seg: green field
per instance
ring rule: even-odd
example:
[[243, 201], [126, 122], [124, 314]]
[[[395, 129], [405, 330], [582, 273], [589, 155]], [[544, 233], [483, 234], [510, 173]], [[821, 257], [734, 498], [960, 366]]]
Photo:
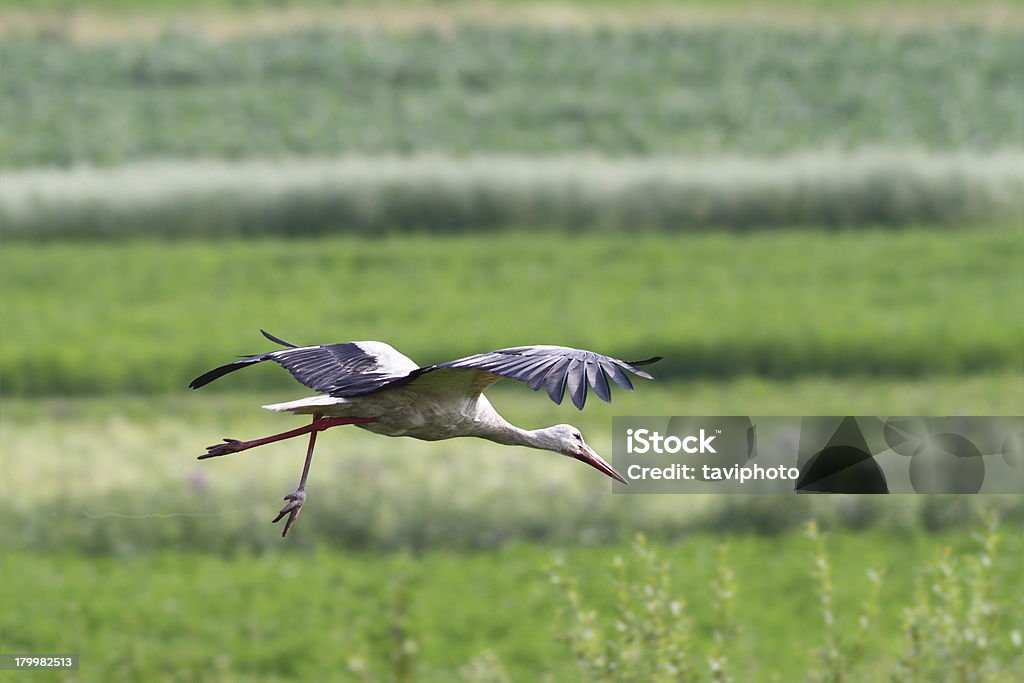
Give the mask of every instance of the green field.
[[[165, 396], [118, 395], [76, 399], [8, 399], [0, 403], [3, 437], [0, 451], [7, 494], [0, 503], [0, 544], [10, 549], [132, 555], [171, 549], [214, 552], [290, 552], [322, 543], [358, 550], [393, 550], [405, 548], [492, 548], [519, 538], [554, 544], [611, 542], [640, 530], [658, 538], [681, 538], [700, 530], [778, 533], [814, 518], [849, 530], [873, 526], [896, 530], [960, 528], [972, 522], [975, 499], [919, 496], [879, 497], [734, 497], [609, 495], [610, 482], [592, 469], [555, 455], [497, 446], [471, 439], [433, 443], [388, 439], [353, 429], [335, 429], [321, 437], [300, 530], [283, 544], [270, 522], [282, 495], [292, 489], [301, 469], [303, 445], [295, 440], [220, 459], [197, 463], [195, 457], [223, 437], [252, 438], [299, 426], [303, 419], [262, 412], [260, 405], [307, 394], [295, 387], [261, 394], [194, 393]], [[567, 405], [556, 407], [518, 384], [499, 385], [490, 392], [495, 406], [511, 421], [532, 429], [564, 421], [578, 425], [599, 453], [611, 455], [610, 419], [615, 415], [1015, 414], [1024, 401], [1024, 383], [1018, 373], [980, 377], [933, 377], [912, 380], [815, 378], [796, 381], [770, 381], [755, 379], [642, 383], [635, 393], [618, 392], [610, 406], [596, 401], [581, 413]], [[989, 499], [1009, 520], [1024, 521], [1021, 498]]]
[[757, 231], [790, 229], [823, 230], [901, 229], [926, 225], [947, 230], [968, 230], [984, 224], [1013, 224], [1024, 211], [1024, 155], [1012, 152], [937, 154], [875, 151], [849, 154], [799, 153], [769, 160], [737, 157], [703, 158], [600, 159], [591, 155], [552, 157], [348, 157], [336, 160], [147, 162], [110, 168], [40, 169], [7, 173], [0, 191], [0, 219], [6, 239], [21, 241], [140, 239], [218, 239], [228, 237], [392, 236], [403, 234], [490, 234], [523, 231], [565, 235]]
[[[694, 536], [683, 542], [654, 548], [669, 565], [670, 588], [664, 593], [682, 609], [653, 603], [662, 593], [649, 593], [648, 604], [626, 603], [613, 582], [613, 556], [625, 558], [628, 579], [638, 586], [658, 586], [658, 576], [625, 545], [557, 550], [518, 544], [493, 553], [471, 554], [435, 551], [408, 557], [342, 553], [324, 548], [311, 553], [229, 557], [166, 553], [125, 560], [66, 555], [5, 555], [1, 560], [0, 644], [5, 651], [77, 651], [83, 658], [76, 680], [277, 681], [329, 677], [333, 680], [498, 681], [609, 680], [585, 677], [565, 639], [579, 628], [582, 615], [569, 608], [562, 586], [550, 580], [578, 581], [580, 608], [602, 615], [589, 628], [612, 634], [622, 646], [630, 635], [615, 632], [611, 616], [624, 607], [693, 620], [690, 654], [699, 680], [711, 680], [701, 653], [709, 652], [722, 623], [713, 588], [725, 569], [714, 549], [722, 537]], [[844, 641], [858, 637], [858, 621], [870, 600], [868, 567], [884, 572], [879, 599], [881, 609], [863, 639], [864, 650], [846, 663], [842, 680], [875, 681], [898, 675], [898, 655], [910, 652], [903, 628], [904, 609], [916, 604], [915, 585], [928, 580], [963, 589], [960, 606], [934, 599], [971, 624], [992, 590], [992, 601], [977, 627], [990, 639], [980, 650], [954, 635], [956, 647], [915, 661], [939, 666], [986, 661], [995, 674], [978, 665], [975, 677], [960, 678], [955, 667], [946, 680], [1009, 680], [1013, 659], [1022, 657], [1011, 636], [1022, 628], [1020, 593], [1012, 590], [1024, 553], [1020, 535], [1008, 533], [977, 584], [968, 559], [946, 562], [961, 575], [949, 579], [933, 572], [942, 545], [952, 545], [958, 558], [976, 556], [978, 543], [960, 535], [932, 536], [869, 533], [828, 539], [834, 594], [835, 630]], [[728, 668], [738, 681], [795, 680], [822, 666], [818, 652], [827, 638], [816, 593], [812, 544], [797, 533], [778, 538], [734, 537], [728, 541], [736, 587], [734, 620], [743, 626], [728, 642]], [[942, 642], [941, 620], [935, 620], [933, 637]], [[904, 668], [900, 680], [936, 680], [914, 677]], [[67, 680], [37, 674], [32, 680]]]
[[[179, 10], [207, 6], [222, 9], [246, 10], [264, 8], [297, 8], [325, 10], [338, 6], [361, 8], [383, 6], [392, 12], [408, 11], [423, 8], [433, 11], [465, 8], [474, 4], [472, 0], [388, 0], [384, 2], [369, 0], [218, 0], [160, 0], [151, 3], [140, 0], [92, 0], [89, 9], [109, 12], [114, 17], [140, 10], [155, 11]], [[781, 0], [772, 4], [786, 11], [799, 11], [812, 16], [816, 13], [840, 12], [863, 8], [892, 10], [891, 4], [877, 0]], [[508, 0], [507, 9], [539, 7], [551, 4], [563, 10], [598, 11], [605, 9], [621, 9], [615, 0], [560, 0], [554, 3], [540, 3], [536, 0]], [[678, 10], [706, 10], [717, 6], [733, 12], [764, 6], [757, 0], [688, 0], [679, 4]], [[929, 11], [946, 12], [961, 5], [954, 0], [903, 0], [901, 9], [910, 13], [927, 15]], [[669, 9], [662, 0], [638, 0], [629, 4], [641, 17], [645, 15], [659, 16], [657, 12]], [[37, 9], [55, 9], [78, 8], [74, 0], [39, 0], [35, 5]], [[989, 10], [1013, 7], [1014, 3], [1003, 0], [980, 0], [972, 4], [975, 10]], [[14, 0], [0, 0], [0, 7], [20, 7]]]
[[157, 157], [265, 157], [432, 152], [461, 155], [493, 153], [538, 154], [586, 150], [621, 156], [738, 153], [764, 155], [809, 148], [1020, 149], [1023, 119], [1017, 75], [1024, 69], [1024, 44], [1018, 37], [964, 28], [903, 32], [814, 32], [738, 26], [695, 30], [571, 31], [467, 27], [452, 34], [426, 31], [405, 34], [319, 30], [304, 34], [245, 37], [225, 44], [173, 33], [160, 41], [89, 45], [13, 38], [0, 42], [5, 91], [0, 109], [7, 131], [0, 167], [23, 167], [84, 162], [105, 164]]
[[[930, 230], [830, 234], [790, 232], [768, 234], [570, 238], [532, 235], [495, 237], [225, 241], [214, 245], [194, 243], [7, 244], [0, 256], [0, 287], [5, 292], [4, 323], [18, 334], [7, 336], [0, 359], [6, 394], [91, 393], [132, 390], [179, 391], [193, 377], [237, 354], [254, 353], [269, 346], [257, 333], [261, 327], [301, 344], [376, 338], [389, 341], [421, 363], [438, 362], [480, 351], [525, 343], [575, 344], [626, 357], [666, 356], [655, 371], [660, 377], [757, 375], [783, 377], [812, 374], [912, 376], [1019, 371], [1022, 297], [1022, 245], [1013, 229], [979, 229], [938, 236]], [[288, 377], [261, 367], [223, 381], [226, 388], [286, 386]]]

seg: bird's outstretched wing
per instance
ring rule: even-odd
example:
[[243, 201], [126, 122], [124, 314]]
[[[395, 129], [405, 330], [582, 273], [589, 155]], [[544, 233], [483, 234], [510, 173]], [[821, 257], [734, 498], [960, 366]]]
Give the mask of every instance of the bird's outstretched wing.
[[395, 385], [427, 383], [444, 380], [443, 374], [475, 371], [478, 375], [472, 385], [480, 392], [503, 377], [524, 382], [533, 390], [538, 390], [543, 386], [556, 405], [561, 403], [567, 390], [574, 405], [580, 410], [585, 406], [589, 385], [602, 400], [610, 402], [611, 396], [609, 380], [630, 391], [634, 388], [626, 372], [651, 380], [651, 375], [636, 367], [660, 361], [661, 357], [628, 362], [589, 351], [559, 346], [522, 346], [478, 354], [416, 370], [407, 377], [383, 384], [379, 390], [383, 390]]
[[558, 346], [525, 346], [496, 350], [422, 368], [389, 345], [381, 342], [367, 341], [308, 346], [295, 346], [261, 330], [267, 338], [286, 347], [275, 351], [248, 356], [209, 371], [193, 380], [189, 386], [195, 390], [226, 374], [262, 361], [271, 360], [286, 368], [297, 381], [314, 390], [340, 398], [351, 398], [406, 386], [420, 390], [441, 389], [447, 392], [479, 393], [498, 380], [506, 378], [525, 382], [533, 391], [544, 387], [555, 404], [561, 404], [567, 389], [574, 406], [584, 408], [589, 386], [606, 403], [612, 398], [609, 380], [628, 390], [634, 390], [627, 372], [651, 380], [651, 375], [636, 367], [660, 361], [661, 357], [629, 362], [584, 350]]
[[373, 392], [393, 380], [406, 377], [420, 366], [389, 345], [381, 342], [365, 341], [309, 346], [295, 346], [261, 330], [267, 338], [288, 348], [245, 357], [207, 372], [192, 381], [189, 387], [196, 389], [224, 375], [247, 366], [267, 360], [272, 360], [287, 369], [297, 381], [316, 391], [341, 396], [354, 396]]

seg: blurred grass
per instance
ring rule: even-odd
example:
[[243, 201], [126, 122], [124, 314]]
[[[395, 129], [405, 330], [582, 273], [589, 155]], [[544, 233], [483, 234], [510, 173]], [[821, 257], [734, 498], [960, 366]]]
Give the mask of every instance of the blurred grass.
[[[384, 2], [369, 0], [205, 0], [92, 0], [89, 4], [90, 8], [117, 11], [150, 11], [154, 9], [181, 9], [210, 6], [215, 7], [247, 9], [263, 7], [291, 7], [328, 8], [332, 6], [368, 7], [383, 6], [409, 11], [424, 8], [440, 10], [478, 4], [472, 0], [388, 0]], [[637, 11], [661, 10], [674, 4], [685, 7], [708, 8], [718, 6], [737, 12], [744, 9], [762, 8], [767, 4], [790, 9], [798, 9], [810, 12], [828, 10], [856, 9], [860, 7], [881, 7], [892, 8], [892, 4], [878, 0], [783, 0], [767, 3], [762, 0], [687, 0], [677, 3], [667, 3], [663, 0], [637, 0], [629, 4]], [[548, 4], [566, 8], [593, 9], [621, 7], [621, 3], [611, 0], [562, 0], [552, 3], [541, 3], [536, 0], [506, 0], [502, 5], [509, 7], [527, 7]], [[962, 4], [952, 0], [902, 0], [900, 5], [908, 9], [925, 10], [932, 8], [953, 8]], [[80, 8], [81, 3], [74, 0], [37, 0], [34, 4], [37, 9], [63, 9]], [[974, 5], [982, 7], [997, 7], [1014, 4], [998, 0], [978, 0]], [[12, 0], [0, 0], [0, 8], [10, 4], [21, 7]]]
[[213, 42], [175, 32], [156, 42], [79, 46], [58, 40], [9, 38], [0, 42], [5, 94], [0, 109], [6, 132], [0, 163], [5, 168], [92, 162], [106, 164], [161, 157], [276, 158], [299, 155], [372, 154], [543, 154], [587, 150], [625, 156], [735, 153], [765, 155], [807, 148], [1020, 149], [1024, 118], [1017, 75], [1024, 69], [1024, 44], [1015, 36], [965, 28], [912, 32], [800, 31], [746, 27], [577, 31], [464, 28], [450, 34], [428, 31], [400, 34], [326, 30]]
[[643, 29], [652, 27], [701, 28], [738, 25], [807, 30], [853, 29], [893, 33], [972, 26], [991, 32], [1020, 34], [1024, 27], [1024, 12], [1016, 0], [977, 0], [968, 4], [951, 0], [909, 0], [896, 4], [874, 0], [727, 0], [641, 1], [626, 3], [595, 0], [480, 2], [473, 0], [393, 0], [381, 3], [358, 0], [223, 0], [198, 3], [193, 0], [158, 0], [141, 4], [138, 0], [102, 0], [84, 5], [74, 0], [38, 0], [29, 8], [16, 1], [0, 0], [0, 39], [7, 36], [32, 36], [84, 44], [159, 40], [165, 33], [186, 30], [214, 40], [229, 40], [243, 36], [277, 34], [324, 27], [361, 31], [403, 33], [432, 30], [448, 33], [466, 25], [491, 28], [530, 27], [560, 30]]
[[[318, 678], [328, 671], [334, 680], [395, 680], [396, 656], [403, 658], [414, 681], [493, 681], [501, 671], [511, 680], [552, 681], [579, 680], [577, 664], [563, 641], [572, 622], [560, 615], [562, 587], [549, 579], [553, 550], [521, 543], [490, 553], [469, 554], [438, 550], [411, 557], [342, 553], [324, 548], [302, 555], [216, 557], [184, 553], [167, 553], [128, 559], [6, 553], [0, 558], [1, 642], [6, 652], [51, 650], [82, 653], [82, 667], [75, 680], [279, 681]], [[728, 646], [737, 680], [800, 680], [813, 665], [812, 650], [819, 642], [821, 617], [808, 568], [812, 562], [807, 542], [797, 533], [774, 538], [734, 537], [728, 539], [737, 588], [734, 619], [742, 626]], [[914, 584], [928, 575], [922, 569], [947, 544], [959, 555], [973, 553], [975, 544], [963, 534], [870, 533], [835, 535], [829, 542], [839, 629], [857, 628], [850, 617], [862, 608], [867, 568], [885, 569], [879, 618], [868, 637], [871, 681], [889, 677], [902, 636], [901, 609], [915, 605]], [[710, 587], [720, 574], [719, 536], [696, 535], [676, 544], [654, 546], [667, 565], [670, 581], [694, 624], [694, 650], [705, 650], [720, 619]], [[621, 597], [607, 586], [614, 556], [631, 553], [626, 545], [558, 550], [560, 574], [577, 580], [583, 606], [607, 621]], [[1020, 534], [1008, 534], [989, 571], [995, 592], [990, 596], [1001, 608], [998, 648], [1007, 648], [1011, 630], [1020, 630], [1021, 595], [1013, 590], [1024, 551]], [[63, 674], [38, 672], [33, 680], [67, 680]], [[651, 582], [652, 576], [640, 575], [637, 583]]]
[[246, 235], [384, 235], [399, 232], [453, 233], [506, 231], [527, 225], [539, 230], [578, 233], [634, 233], [647, 231], [746, 230], [801, 226], [823, 229], [931, 224], [948, 228], [1018, 220], [1024, 213], [1024, 154], [942, 155], [862, 152], [848, 155], [808, 154], [765, 160], [733, 158], [608, 160], [591, 157], [531, 158], [356, 158], [278, 162], [153, 162], [106, 169], [42, 170], [8, 173], [0, 193], [0, 219], [6, 239], [41, 241], [58, 239], [213, 238]]
[[[377, 339], [389, 342], [423, 365], [522, 343], [559, 343], [626, 357], [666, 356], [654, 371], [660, 377], [792, 376], [813, 374], [910, 376], [1020, 371], [1024, 274], [1019, 267], [1024, 251], [1015, 229], [977, 229], [939, 235], [929, 230], [824, 234], [786, 231], [768, 234], [564, 238], [540, 235], [310, 240], [227, 240], [217, 244], [152, 242], [30, 245], [7, 243], [0, 255], [0, 288], [4, 293], [5, 342], [0, 357], [5, 395], [180, 390], [196, 375], [235, 356], [270, 348], [257, 332], [260, 327], [300, 344]], [[225, 379], [213, 389], [287, 387], [292, 380], [278, 368], [258, 367]]]
[[[13, 551], [54, 551], [130, 555], [170, 549], [215, 552], [292, 551], [319, 543], [366, 550], [413, 548], [490, 548], [521, 539], [564, 545], [612, 542], [641, 530], [657, 538], [679, 538], [699, 530], [779, 533], [810, 518], [845, 528], [933, 529], [958, 528], [973, 521], [978, 501], [1001, 508], [1011, 520], [1024, 521], [1021, 497], [681, 496], [608, 495], [611, 483], [598, 473], [567, 458], [468, 439], [433, 443], [380, 437], [353, 428], [332, 430], [320, 439], [310, 481], [310, 499], [296, 530], [284, 545], [269, 522], [300, 474], [304, 447], [299, 441], [284, 442], [235, 456], [197, 463], [195, 456], [223, 437], [254, 438], [300, 425], [301, 419], [263, 412], [258, 405], [305, 394], [294, 390], [264, 394], [191, 394], [150, 397], [126, 395], [78, 399], [5, 399], [0, 405], [0, 461], [3, 465], [0, 544]], [[987, 377], [933, 378], [912, 381], [817, 378], [785, 383], [751, 378], [725, 382], [644, 382], [635, 393], [620, 392], [611, 405], [596, 402], [583, 412], [556, 406], [518, 385], [495, 387], [489, 394], [498, 410], [515, 423], [532, 428], [562, 422], [577, 424], [597, 451], [610, 456], [612, 415], [815, 414], [1014, 414], [1024, 402], [1024, 381], [1018, 374]]]

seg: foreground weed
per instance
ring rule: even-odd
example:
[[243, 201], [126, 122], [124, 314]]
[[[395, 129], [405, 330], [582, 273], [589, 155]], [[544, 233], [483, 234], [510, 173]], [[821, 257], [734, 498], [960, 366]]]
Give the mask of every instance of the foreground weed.
[[1020, 671], [1024, 660], [1024, 650], [1019, 622], [1009, 622], [1010, 606], [998, 598], [992, 571], [1000, 539], [996, 515], [989, 513], [984, 515], [985, 525], [983, 533], [975, 535], [980, 551], [965, 557], [957, 557], [949, 547], [943, 548], [918, 580], [914, 604], [904, 610], [904, 649], [899, 661], [899, 681], [921, 681], [945, 680], [960, 683], [992, 683], [1014, 679], [1012, 671]]
[[844, 633], [838, 624], [834, 601], [835, 591], [830, 558], [827, 548], [826, 535], [821, 532], [816, 522], [809, 522], [806, 528], [806, 534], [812, 545], [812, 558], [811, 573], [817, 588], [823, 624], [823, 643], [819, 651], [819, 672], [814, 675], [812, 680], [828, 683], [839, 683], [857, 679], [852, 674], [864, 661], [870, 651], [870, 634], [878, 619], [880, 598], [883, 581], [883, 572], [879, 569], [868, 569], [867, 574], [869, 585], [864, 595], [855, 628], [849, 629]]
[[[885, 587], [885, 572], [879, 568], [866, 570], [866, 585], [858, 588], [856, 607], [843, 614], [826, 535], [812, 521], [805, 532], [811, 544], [809, 575], [816, 593], [821, 623], [821, 643], [806, 675], [813, 683], [847, 683], [883, 680], [919, 682], [992, 683], [1012, 680], [1024, 663], [1024, 644], [1019, 617], [1008, 602], [1020, 598], [996, 582], [994, 569], [1000, 537], [995, 515], [987, 514], [976, 552], [957, 557], [948, 547], [920, 572], [911, 605], [904, 610], [904, 642], [899, 658], [887, 657], [880, 645], [882, 592]], [[719, 547], [714, 578], [709, 584], [712, 605], [709, 641], [696, 638], [685, 598], [672, 589], [667, 563], [659, 559], [642, 535], [638, 537], [630, 557], [615, 556], [605, 582], [611, 603], [605, 610], [593, 606], [583, 595], [578, 581], [556, 563], [551, 580], [563, 590], [562, 638], [568, 645], [585, 681], [653, 681], [722, 682], [743, 680], [738, 670], [745, 665], [729, 658], [744, 635], [735, 614], [735, 600], [740, 584], [731, 567], [728, 546]], [[761, 672], [764, 661], [755, 666]]]
[[[672, 590], [668, 564], [660, 559], [643, 535], [637, 535], [632, 562], [618, 555], [612, 560], [610, 587], [615, 603], [610, 627], [599, 617], [598, 612], [585, 606], [576, 579], [566, 576], [561, 566], [556, 566], [551, 579], [563, 588], [567, 606], [561, 612], [569, 624], [564, 636], [587, 680], [600, 681], [685, 681], [704, 680], [705, 676], [695, 664], [700, 660], [693, 655], [693, 623], [687, 614], [685, 600]], [[722, 681], [730, 680], [726, 671], [727, 660], [718, 642], [707, 659], [712, 675], [709, 680]], [[713, 587], [719, 603], [725, 610], [729, 611], [735, 587], [731, 571]], [[724, 626], [715, 636], [724, 638], [727, 631]]]
[[719, 617], [713, 635], [713, 644], [708, 655], [707, 660], [711, 680], [715, 683], [731, 683], [735, 680], [731, 674], [731, 663], [728, 653], [728, 644], [735, 638], [739, 631], [734, 612], [735, 598], [738, 586], [729, 557], [729, 546], [724, 544], [718, 547], [717, 575], [712, 584], [714, 614]]

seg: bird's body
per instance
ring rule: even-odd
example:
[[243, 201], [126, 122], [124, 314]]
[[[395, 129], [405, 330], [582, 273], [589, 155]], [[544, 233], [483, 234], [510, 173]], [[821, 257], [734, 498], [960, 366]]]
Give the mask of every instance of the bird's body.
[[264, 332], [265, 337], [287, 348], [246, 357], [211, 370], [189, 384], [196, 389], [226, 374], [269, 359], [285, 367], [300, 383], [319, 392], [316, 396], [263, 406], [268, 410], [314, 416], [311, 426], [247, 443], [225, 438], [225, 443], [209, 447], [203, 458], [223, 455], [310, 432], [310, 444], [301, 484], [275, 522], [291, 511], [285, 535], [305, 500], [305, 483], [317, 431], [347, 423], [380, 435], [434, 441], [460, 437], [476, 437], [507, 445], [518, 445], [553, 451], [579, 459], [625, 484], [625, 480], [585, 443], [577, 428], [563, 424], [536, 430], [521, 429], [503, 418], [483, 394], [496, 381], [507, 377], [525, 382], [536, 391], [544, 387], [552, 400], [559, 404], [567, 391], [576, 408], [583, 409], [589, 385], [605, 402], [611, 400], [609, 380], [631, 391], [633, 387], [624, 371], [651, 378], [635, 366], [658, 361], [660, 357], [629, 363], [587, 351], [558, 346], [529, 346], [509, 348], [422, 367], [384, 342], [368, 341], [298, 347]]
[[[476, 381], [475, 373], [464, 372], [441, 383], [427, 377], [386, 390], [348, 398], [326, 394], [287, 402], [262, 406], [267, 410], [297, 414], [315, 414], [330, 417], [377, 416], [378, 422], [355, 425], [370, 432], [393, 437], [403, 436], [429, 441], [441, 440], [461, 436], [481, 436], [498, 431], [503, 424], [507, 425], [483, 394], [486, 384]], [[422, 368], [408, 358], [382, 342], [350, 342], [361, 349], [379, 353], [382, 362], [378, 371], [389, 377], [400, 378]]]

